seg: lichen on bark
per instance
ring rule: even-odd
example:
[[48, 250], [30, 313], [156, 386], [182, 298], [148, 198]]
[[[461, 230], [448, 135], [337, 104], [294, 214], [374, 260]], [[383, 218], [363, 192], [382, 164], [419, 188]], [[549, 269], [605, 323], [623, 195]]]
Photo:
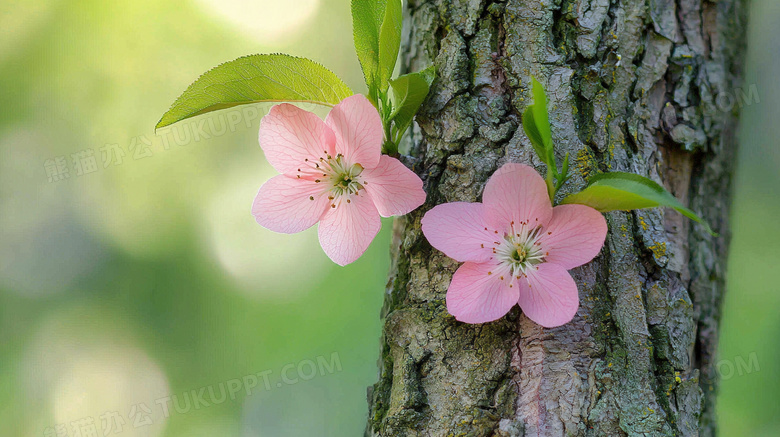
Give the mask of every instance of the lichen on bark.
[[[424, 207], [394, 223], [393, 262], [382, 315], [384, 321], [378, 382], [369, 389], [369, 413], [366, 436], [629, 436], [714, 435], [717, 379], [714, 366], [728, 243], [728, 208], [736, 140], [737, 112], [717, 106], [720, 93], [735, 93], [740, 85], [746, 14], [746, 0], [410, 0], [405, 21], [403, 68], [414, 71], [436, 63], [438, 76], [407, 145], [407, 163], [422, 176], [429, 197]], [[571, 323], [555, 329], [540, 328], [516, 310], [497, 322], [479, 325], [461, 324], [447, 313], [444, 299], [450, 278], [459, 265], [428, 245], [419, 229], [423, 212], [444, 201], [479, 201], [486, 179], [504, 162], [524, 162], [543, 169], [520, 125], [520, 115], [531, 101], [529, 86], [532, 74], [548, 87], [550, 118], [558, 159], [569, 151], [574, 175], [560, 195], [581, 189], [592, 174], [607, 171], [629, 171], [653, 178], [706, 218], [721, 235], [714, 238], [673, 211], [651, 210], [607, 213], [610, 231], [603, 251], [593, 262], [571, 271], [580, 288], [581, 307]]]

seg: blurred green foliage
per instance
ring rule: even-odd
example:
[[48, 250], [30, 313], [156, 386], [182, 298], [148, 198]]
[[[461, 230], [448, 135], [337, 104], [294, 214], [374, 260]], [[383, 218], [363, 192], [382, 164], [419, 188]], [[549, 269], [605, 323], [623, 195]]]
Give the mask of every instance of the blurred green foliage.
[[[228, 115], [205, 117], [205, 136], [195, 139], [195, 125], [186, 124], [154, 134], [155, 121], [200, 72], [245, 54], [284, 51], [326, 63], [358, 90], [363, 80], [353, 49], [347, 1], [291, 1], [316, 11], [272, 44], [264, 44], [250, 31], [232, 31], [234, 17], [215, 14], [221, 2], [83, 1], [5, 1], [0, 8], [0, 86], [3, 96], [0, 108], [0, 208], [2, 212], [0, 290], [0, 391], [2, 435], [43, 436], [45, 428], [63, 424], [73, 436], [73, 422], [89, 416], [99, 423], [101, 413], [117, 410], [127, 422], [121, 435], [209, 436], [218, 435], [359, 435], [364, 425], [366, 387], [375, 381], [382, 296], [389, 259], [389, 221], [364, 258], [344, 269], [329, 262], [316, 242], [316, 232], [281, 237], [256, 225], [249, 212], [257, 188], [273, 174], [257, 144], [258, 111], [240, 110], [236, 124]], [[261, 381], [249, 397], [243, 390], [232, 400], [179, 414], [172, 404], [166, 421], [156, 400], [177, 393], [184, 411], [183, 394], [212, 385], [219, 396], [219, 383], [269, 371], [270, 390]], [[130, 418], [131, 407], [143, 401], [153, 412], [154, 425], [135, 428]], [[50, 182], [46, 162], [64, 156], [69, 179]], [[308, 380], [308, 362], [319, 363], [318, 356], [334, 366]], [[95, 172], [77, 156], [78, 166], [70, 156], [89, 149], [97, 160]], [[148, 360], [129, 369], [121, 364], [132, 356], [146, 356]], [[117, 144], [124, 155], [104, 163], [111, 144]], [[146, 388], [139, 380], [155, 380]], [[270, 106], [257, 106], [262, 115]]]
[[[734, 107], [741, 110], [740, 146], [732, 212], [732, 240], [720, 340], [720, 371], [722, 379], [718, 401], [719, 424], [721, 436], [745, 436], [766, 437], [780, 435], [780, 316], [780, 271], [776, 267], [780, 262], [780, 223], [776, 218], [780, 212], [780, 201], [776, 189], [780, 184], [780, 151], [777, 140], [780, 136], [780, 125], [776, 121], [780, 114], [780, 87], [776, 84], [780, 69], [780, 29], [776, 24], [780, 16], [780, 2], [772, 0], [753, 0], [749, 20], [747, 63], [743, 89], [756, 91], [759, 98]], [[749, 364], [738, 369], [740, 362]]]
[[[159, 116], [196, 75], [220, 63], [250, 53], [285, 52], [313, 59], [328, 66], [356, 90], [363, 90], [361, 70], [352, 47], [349, 2], [334, 0], [251, 1], [258, 22], [247, 20], [240, 1], [205, 0], [183, 2], [68, 0], [5, 0], [0, 7], [0, 368], [0, 435], [43, 436], [47, 427], [64, 424], [73, 436], [73, 422], [92, 415], [100, 431], [101, 414], [115, 410], [127, 420], [122, 435], [169, 436], [237, 436], [360, 435], [366, 415], [365, 388], [376, 380], [380, 310], [388, 265], [389, 221], [362, 260], [342, 269], [327, 261], [312, 232], [280, 237], [255, 225], [249, 212], [255, 191], [273, 172], [265, 162], [256, 139], [259, 115], [269, 107], [210, 116], [155, 134], [153, 127]], [[780, 70], [780, 40], [775, 22], [780, 15], [780, 5], [770, 0], [753, 1], [747, 85], [756, 85], [761, 100], [745, 107], [733, 219], [734, 233], [720, 355], [726, 362], [755, 357], [759, 366], [741, 374], [736, 370], [722, 383], [719, 411], [722, 435], [770, 436], [780, 434], [780, 331], [778, 279], [780, 202], [771, 188], [780, 184], [780, 154], [774, 146], [780, 97], [774, 79]], [[188, 393], [265, 371], [271, 383], [218, 404], [178, 413], [172, 404], [167, 419], [155, 400]], [[130, 417], [132, 407], [145, 402], [153, 411], [153, 424], [136, 428]], [[305, 380], [306, 365], [324, 357], [331, 365], [335, 352], [339, 365]], [[300, 10], [294, 18], [279, 7]], [[58, 182], [64, 164], [70, 176]]]

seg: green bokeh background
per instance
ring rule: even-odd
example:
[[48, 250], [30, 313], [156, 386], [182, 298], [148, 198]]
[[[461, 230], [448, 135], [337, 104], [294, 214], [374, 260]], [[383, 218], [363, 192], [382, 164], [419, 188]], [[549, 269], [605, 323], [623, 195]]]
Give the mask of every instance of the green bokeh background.
[[[100, 433], [102, 414], [115, 411], [126, 420], [120, 436], [360, 436], [366, 415], [366, 387], [375, 381], [380, 326], [379, 314], [389, 261], [389, 220], [364, 257], [344, 269], [333, 266], [320, 250], [313, 230], [289, 237], [274, 234], [254, 224], [248, 211], [257, 188], [273, 174], [255, 140], [259, 117], [252, 110], [201, 118], [212, 138], [196, 138], [189, 123], [155, 134], [152, 127], [169, 104], [198, 74], [215, 65], [245, 54], [281, 51], [314, 59], [330, 67], [356, 90], [363, 90], [362, 79], [352, 48], [349, 2], [338, 0], [185, 1], [5, 0], [0, 6], [0, 425], [0, 436], [39, 436], [63, 423], [71, 436], [74, 422], [92, 417]], [[743, 107], [742, 137], [733, 214], [733, 239], [720, 354], [723, 377], [719, 407], [722, 436], [774, 436], [780, 434], [780, 295], [778, 285], [780, 199], [775, 194], [780, 178], [780, 154], [776, 147], [780, 97], [775, 79], [780, 71], [779, 4], [773, 0], [753, 0], [746, 86], [755, 85], [760, 100]], [[182, 403], [202, 388], [218, 391], [227, 381], [262, 372], [270, 381], [216, 405]], [[79, 175], [71, 156], [89, 149], [95, 154], [97, 170]], [[49, 182], [47, 166], [64, 156], [69, 179]], [[103, 150], [114, 143], [123, 151], [122, 162], [103, 162]], [[171, 404], [166, 418], [158, 401], [177, 394], [181, 413]], [[150, 408], [152, 425], [138, 423], [141, 402]], [[224, 135], [212, 135], [227, 125]]]

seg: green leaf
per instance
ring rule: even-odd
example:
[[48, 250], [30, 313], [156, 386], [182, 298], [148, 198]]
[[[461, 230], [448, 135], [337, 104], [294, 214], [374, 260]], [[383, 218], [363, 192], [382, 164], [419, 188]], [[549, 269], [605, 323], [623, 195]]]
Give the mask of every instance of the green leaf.
[[523, 114], [522, 121], [523, 127], [536, 153], [543, 162], [549, 166], [550, 165], [546, 149], [544, 145], [544, 141], [541, 136], [534, 119], [534, 115], [533, 106], [529, 106]]
[[377, 76], [379, 69], [379, 40], [381, 28], [386, 14], [387, 0], [352, 0], [351, 7], [352, 11], [354, 44], [369, 92], [369, 97], [376, 105], [377, 87]]
[[389, 82], [392, 91], [391, 98], [393, 109], [390, 119], [394, 121], [397, 133], [398, 131], [401, 136], [411, 124], [420, 106], [427, 96], [431, 85], [436, 76], [435, 66], [432, 65], [419, 72], [403, 75]]
[[385, 12], [379, 35], [379, 45], [378, 49], [379, 55], [378, 75], [378, 80], [377, 84], [380, 91], [386, 90], [396, 64], [400, 45], [402, 28], [403, 8], [401, 0], [389, 0]]
[[220, 65], [208, 71], [189, 86], [157, 123], [156, 128], [161, 128], [194, 116], [239, 105], [263, 102], [307, 102], [330, 106], [334, 106], [353, 93], [341, 79], [321, 65], [308, 59], [281, 54], [263, 54], [246, 56]]
[[533, 146], [535, 151], [542, 161], [550, 167], [554, 167], [558, 171], [554, 161], [553, 146], [551, 132], [548, 115], [546, 94], [543, 86], [532, 76], [532, 95], [535, 102], [527, 108], [523, 115], [522, 119], [523, 127]]
[[617, 210], [629, 210], [659, 207], [669, 207], [673, 208], [685, 216], [697, 222], [701, 223], [710, 234], [715, 235], [709, 225], [691, 210], [686, 207], [660, 185], [649, 179], [636, 174], [619, 172], [599, 174], [592, 177], [587, 187], [580, 192], [570, 195], [563, 200], [562, 204], [581, 204], [593, 207], [601, 212], [605, 212]]
[[532, 92], [534, 99], [534, 104], [532, 108], [534, 116], [534, 120], [546, 150], [548, 150], [548, 153], [552, 151], [552, 141], [551, 130], [549, 122], [547, 104], [547, 100], [544, 88], [536, 79], [532, 77]]

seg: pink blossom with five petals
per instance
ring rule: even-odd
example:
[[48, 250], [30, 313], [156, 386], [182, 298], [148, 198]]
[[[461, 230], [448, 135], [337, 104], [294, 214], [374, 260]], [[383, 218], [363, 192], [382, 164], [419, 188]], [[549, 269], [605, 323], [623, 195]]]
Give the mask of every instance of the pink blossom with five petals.
[[324, 122], [315, 114], [290, 104], [281, 104], [273, 107], [260, 123], [259, 142], [269, 163], [280, 173], [261, 186], [253, 204], [252, 213], [259, 224], [275, 232], [286, 233], [301, 232], [319, 222], [318, 234], [321, 245], [327, 256], [341, 266], [357, 260], [365, 251], [381, 227], [380, 216], [385, 217], [406, 214], [420, 206], [426, 197], [421, 179], [398, 160], [381, 153], [383, 138], [382, 122], [376, 109], [364, 96], [357, 94], [343, 100], [330, 111]]
[[503, 166], [489, 179], [485, 187], [482, 203], [455, 202], [438, 205], [426, 213], [422, 220], [422, 230], [431, 245], [459, 262], [465, 262], [454, 274], [446, 296], [447, 309], [457, 320], [468, 323], [481, 323], [498, 320], [517, 303], [527, 317], [545, 328], [559, 326], [571, 321], [580, 305], [577, 284], [567, 271], [590, 261], [600, 252], [606, 237], [607, 225], [603, 215], [591, 207], [575, 204], [552, 207], [544, 180], [533, 168], [526, 165], [510, 163]]

